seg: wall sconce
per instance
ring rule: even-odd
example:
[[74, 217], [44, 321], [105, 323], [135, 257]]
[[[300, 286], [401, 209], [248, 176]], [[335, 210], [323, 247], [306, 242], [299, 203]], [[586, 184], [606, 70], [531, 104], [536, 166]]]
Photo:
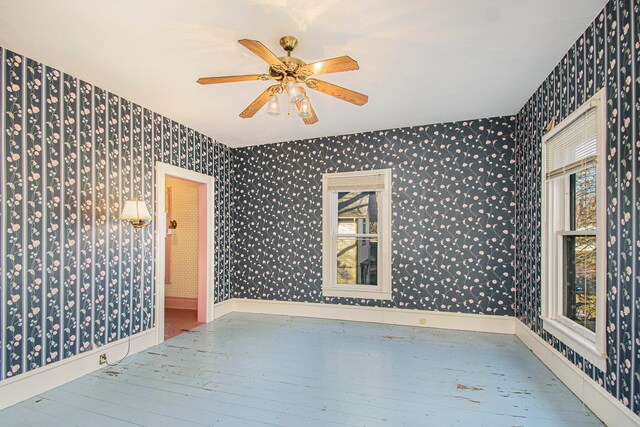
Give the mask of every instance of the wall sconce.
[[[149, 226], [152, 219], [152, 217], [148, 210], [145, 202], [141, 200], [136, 199], [132, 200], [126, 200], [118, 220], [128, 220], [136, 231]], [[126, 353], [121, 359], [114, 363], [110, 363], [105, 357], [105, 363], [110, 366], [114, 366], [120, 364], [124, 359], [128, 357], [131, 347], [131, 338], [133, 335], [132, 327], [133, 323], [133, 318], [132, 314], [134, 310], [129, 310], [129, 323], [128, 344]], [[130, 295], [129, 303], [132, 303], [131, 295], [133, 295], [133, 282], [130, 282]], [[143, 301], [142, 296], [143, 287], [139, 286], [139, 301]], [[141, 250], [143, 249], [144, 239], [140, 238], [143, 236], [138, 235]], [[146, 314], [146, 309], [143, 304], [142, 309]]]
[[152, 217], [148, 210], [144, 201], [135, 199], [135, 200], [126, 200], [119, 218], [121, 220], [128, 220], [136, 230], [149, 226], [152, 219]]
[[174, 233], [174, 231], [177, 227], [177, 222], [176, 220], [172, 220], [169, 222], [168, 229], [168, 235], [173, 235]]

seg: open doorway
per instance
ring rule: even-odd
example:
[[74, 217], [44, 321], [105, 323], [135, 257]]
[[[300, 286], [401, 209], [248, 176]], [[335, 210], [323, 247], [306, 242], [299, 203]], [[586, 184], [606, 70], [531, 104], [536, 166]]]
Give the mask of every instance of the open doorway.
[[199, 248], [201, 218], [199, 206], [207, 201], [200, 201], [200, 188], [203, 184], [167, 175], [165, 182], [165, 204], [167, 223], [167, 230], [165, 240], [165, 274], [164, 285], [165, 289], [164, 300], [165, 311], [164, 322], [164, 336], [165, 340], [173, 337], [204, 323], [203, 314], [198, 315]]
[[213, 264], [213, 218], [210, 200], [213, 200], [214, 183], [212, 177], [195, 172], [158, 162], [157, 166], [156, 209], [157, 214], [156, 291], [156, 314], [157, 342], [160, 343], [213, 319], [213, 277], [211, 273]]

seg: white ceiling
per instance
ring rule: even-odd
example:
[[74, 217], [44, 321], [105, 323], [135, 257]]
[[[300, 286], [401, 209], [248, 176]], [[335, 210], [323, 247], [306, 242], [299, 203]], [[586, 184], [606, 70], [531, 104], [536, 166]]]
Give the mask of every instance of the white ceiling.
[[[0, 45], [79, 77], [189, 126], [233, 147], [398, 127], [512, 114], [516, 113], [604, 6], [607, 0], [331, 0], [309, 1], [279, 0], [108, 0], [20, 0], [0, 0]], [[236, 42], [242, 38], [258, 39], [278, 55], [284, 55], [278, 44], [281, 35], [295, 35], [300, 43], [294, 54], [307, 62], [348, 54], [359, 62], [360, 71], [326, 75], [323, 79], [369, 95], [369, 103], [362, 108], [310, 90], [310, 99], [321, 121], [308, 127], [298, 117], [268, 116], [263, 109], [253, 119], [242, 119], [237, 115], [270, 84], [261, 81], [205, 86], [195, 84], [197, 77], [268, 72], [266, 64]]]

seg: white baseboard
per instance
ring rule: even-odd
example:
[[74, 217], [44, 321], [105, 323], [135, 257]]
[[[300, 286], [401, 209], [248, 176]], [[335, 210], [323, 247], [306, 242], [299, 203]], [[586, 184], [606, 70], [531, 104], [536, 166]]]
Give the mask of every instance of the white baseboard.
[[350, 321], [355, 321], [409, 326], [426, 327], [470, 331], [509, 334], [515, 334], [515, 325], [513, 317], [503, 316], [456, 313], [359, 306], [265, 300], [243, 299], [231, 299], [232, 311], [237, 312], [257, 313], [319, 318]]
[[[216, 312], [216, 317], [233, 312], [269, 314], [319, 318], [400, 325], [507, 334], [516, 334], [553, 373], [604, 422], [610, 426], [640, 426], [640, 418], [610, 394], [605, 389], [590, 378], [520, 321], [512, 317], [399, 309], [314, 303], [243, 299], [232, 299], [224, 302], [224, 312]], [[583, 374], [585, 379], [583, 388]]]
[[[126, 354], [129, 339], [125, 338], [91, 350], [86, 352], [34, 370], [0, 382], [0, 409], [13, 405], [99, 369], [105, 366], [99, 364], [99, 354], [107, 354], [107, 360], [112, 363], [120, 359]], [[144, 332], [133, 335], [131, 341], [130, 355], [144, 350], [156, 344], [156, 332], [155, 327]]]
[[610, 394], [600, 385], [585, 374], [577, 367], [519, 320], [515, 320], [515, 334], [568, 388], [592, 410], [606, 425], [619, 427], [630, 426], [640, 426], [640, 418], [624, 405]]
[[[234, 312], [269, 314], [400, 325], [507, 334], [514, 334], [579, 398], [603, 421], [609, 426], [640, 426], [640, 418], [574, 365], [520, 321], [512, 317], [502, 316], [439, 312], [400, 309], [282, 301], [239, 299], [231, 299], [214, 305], [214, 319]], [[109, 360], [117, 360], [123, 356], [127, 347], [127, 338], [70, 358], [0, 382], [0, 410], [101, 368], [98, 358], [99, 354], [106, 353]], [[156, 345], [156, 332], [155, 328], [133, 336], [130, 355]]]
[[194, 310], [198, 310], [198, 299], [196, 298], [173, 297], [165, 296], [165, 308], [177, 309]]
[[232, 312], [233, 308], [234, 301], [235, 300], [232, 299], [214, 304], [213, 318], [216, 319]]

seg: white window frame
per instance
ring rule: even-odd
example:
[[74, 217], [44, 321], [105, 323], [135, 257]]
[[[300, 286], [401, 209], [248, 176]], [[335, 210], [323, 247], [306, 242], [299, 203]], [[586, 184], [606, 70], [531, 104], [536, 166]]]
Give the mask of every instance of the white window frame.
[[[392, 269], [391, 256], [392, 246], [391, 235], [392, 213], [392, 194], [391, 169], [384, 169], [380, 170], [372, 170], [323, 174], [323, 297], [345, 297], [384, 300], [391, 300], [392, 293], [391, 286], [391, 273]], [[338, 191], [328, 191], [328, 178], [357, 178], [383, 174], [384, 189], [379, 191], [378, 202], [378, 232], [377, 285], [363, 285], [337, 284], [337, 267], [338, 201]], [[353, 191], [366, 191], [359, 187]]]
[[[542, 308], [543, 328], [567, 345], [599, 369], [606, 371], [606, 224], [606, 92], [603, 88], [594, 96], [544, 136], [542, 140], [542, 266]], [[553, 183], [549, 183], [546, 178], [546, 152], [548, 140], [595, 106], [598, 110], [596, 116], [597, 123], [596, 144], [597, 155], [596, 166], [596, 333], [593, 332], [563, 315], [564, 248], [563, 237], [570, 234], [591, 236], [593, 232], [569, 231], [569, 177], [559, 178]]]

